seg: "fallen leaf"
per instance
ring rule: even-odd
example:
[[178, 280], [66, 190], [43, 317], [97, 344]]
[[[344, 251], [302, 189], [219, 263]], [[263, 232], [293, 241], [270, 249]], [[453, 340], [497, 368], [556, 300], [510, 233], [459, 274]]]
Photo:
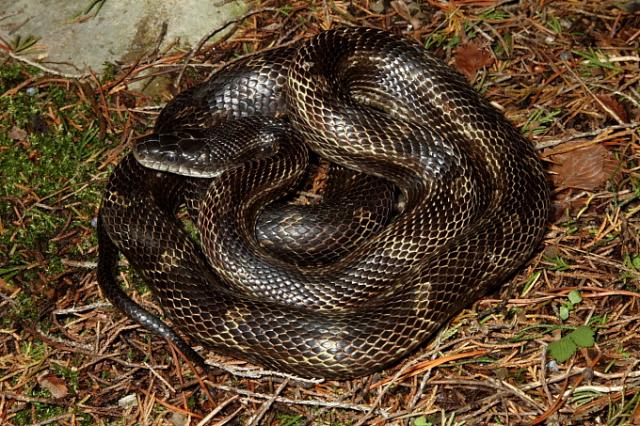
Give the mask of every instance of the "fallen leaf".
[[494, 59], [490, 51], [476, 42], [467, 42], [460, 45], [456, 50], [454, 54], [454, 64], [459, 71], [466, 75], [468, 79], [473, 79], [478, 70], [494, 63]]
[[68, 389], [63, 379], [60, 378], [54, 375], [46, 375], [38, 378], [38, 382], [42, 388], [48, 390], [53, 398], [61, 398], [65, 397], [68, 393]]
[[554, 163], [550, 170], [554, 172], [553, 179], [556, 187], [563, 188], [572, 188], [592, 191], [603, 186], [612, 176], [616, 170], [618, 163], [608, 150], [599, 144], [582, 147], [568, 152], [552, 155], [551, 158]]
[[27, 132], [23, 129], [16, 126], [13, 126], [9, 132], [8, 137], [9, 135], [9, 138], [15, 141], [21, 141], [26, 139], [27, 137]]
[[412, 15], [408, 5], [404, 1], [400, 0], [393, 0], [390, 4], [395, 11], [404, 19], [411, 24], [414, 30], [420, 29], [421, 25], [421, 21]]
[[625, 108], [618, 100], [613, 97], [609, 95], [597, 95], [598, 99], [607, 107], [611, 110], [624, 122], [628, 122], [629, 118]]

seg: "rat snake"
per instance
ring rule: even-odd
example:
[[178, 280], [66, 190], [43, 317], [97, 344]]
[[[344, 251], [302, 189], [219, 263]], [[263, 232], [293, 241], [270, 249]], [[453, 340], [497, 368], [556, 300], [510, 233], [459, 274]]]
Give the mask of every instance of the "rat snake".
[[[107, 297], [132, 318], [173, 341], [188, 355], [197, 356], [168, 327], [133, 303], [118, 286], [113, 273], [121, 251], [152, 289], [178, 329], [216, 351], [273, 368], [307, 376], [343, 379], [364, 375], [393, 363], [422, 343], [452, 315], [513, 274], [531, 254], [541, 238], [549, 206], [549, 192], [542, 167], [529, 142], [458, 74], [413, 42], [377, 29], [341, 28], [320, 33], [294, 46], [266, 51], [235, 62], [221, 69], [208, 81], [179, 94], [162, 110], [152, 134], [113, 170], [102, 201], [98, 223], [99, 249], [98, 280]], [[391, 181], [403, 196], [403, 210], [386, 225], [329, 264], [305, 266], [276, 257], [255, 240], [255, 225], [266, 204], [299, 185], [310, 151], [341, 166]], [[176, 209], [185, 204], [199, 230], [200, 243], [176, 216]], [[213, 159], [214, 152], [228, 148], [236, 156], [227, 162]], [[211, 163], [220, 168], [206, 172]]]

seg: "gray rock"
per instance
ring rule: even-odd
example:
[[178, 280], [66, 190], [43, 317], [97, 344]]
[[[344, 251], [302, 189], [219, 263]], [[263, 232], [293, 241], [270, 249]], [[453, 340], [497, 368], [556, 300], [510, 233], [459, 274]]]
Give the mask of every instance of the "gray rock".
[[[90, 0], [81, 1], [73, 0], [52, 1], [48, 0], [0, 0], [0, 36], [3, 41], [15, 44], [19, 37], [23, 41], [38, 39], [35, 45], [16, 54], [40, 62], [49, 68], [66, 73], [83, 73], [89, 67], [99, 74], [106, 62], [117, 62], [130, 63], [156, 49], [175, 44], [186, 47], [193, 47], [205, 35], [244, 13], [247, 9], [244, 1], [153, 0], [106, 0], [96, 3], [92, 10], [86, 11], [94, 2]], [[166, 23], [166, 35], [161, 38], [162, 30]]]

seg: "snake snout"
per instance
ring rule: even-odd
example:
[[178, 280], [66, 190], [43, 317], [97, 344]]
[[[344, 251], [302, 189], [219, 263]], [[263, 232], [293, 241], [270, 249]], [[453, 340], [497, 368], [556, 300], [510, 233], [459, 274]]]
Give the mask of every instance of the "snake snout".
[[268, 158], [277, 153], [279, 148], [278, 140], [289, 131], [284, 121], [265, 117], [247, 117], [230, 120], [222, 123], [215, 127], [188, 129], [157, 133], [148, 136], [136, 144], [133, 151], [135, 159], [145, 167], [155, 170], [193, 177], [210, 178], [218, 176], [224, 171], [237, 167], [246, 162]]

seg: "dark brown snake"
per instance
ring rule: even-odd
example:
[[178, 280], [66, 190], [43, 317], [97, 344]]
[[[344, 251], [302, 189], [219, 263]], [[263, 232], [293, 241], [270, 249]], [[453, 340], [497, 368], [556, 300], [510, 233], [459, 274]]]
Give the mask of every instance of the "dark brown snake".
[[[345, 28], [323, 32], [293, 47], [267, 51], [226, 66], [208, 81], [177, 96], [160, 114], [149, 146], [138, 146], [135, 156], [147, 166], [190, 174], [201, 160], [211, 163], [201, 142], [229, 138], [236, 140], [267, 139], [265, 146], [239, 149], [247, 161], [225, 167], [211, 181], [151, 170], [128, 155], [110, 176], [99, 215], [99, 281], [108, 298], [128, 315], [191, 352], [165, 325], [138, 308], [119, 288], [113, 273], [120, 250], [150, 286], [175, 324], [184, 333], [219, 352], [299, 375], [342, 379], [364, 375], [389, 365], [420, 345], [455, 313], [513, 274], [529, 257], [541, 239], [549, 206], [549, 193], [543, 170], [531, 144], [458, 74], [413, 42], [375, 29]], [[307, 149], [349, 169], [390, 180], [404, 195], [404, 211], [350, 252], [325, 266], [301, 266], [275, 257], [255, 239], [255, 225], [265, 205], [297, 185], [308, 159]], [[174, 213], [185, 202], [197, 222], [201, 244], [196, 243]], [[223, 128], [223, 137], [214, 136], [215, 128]]]

